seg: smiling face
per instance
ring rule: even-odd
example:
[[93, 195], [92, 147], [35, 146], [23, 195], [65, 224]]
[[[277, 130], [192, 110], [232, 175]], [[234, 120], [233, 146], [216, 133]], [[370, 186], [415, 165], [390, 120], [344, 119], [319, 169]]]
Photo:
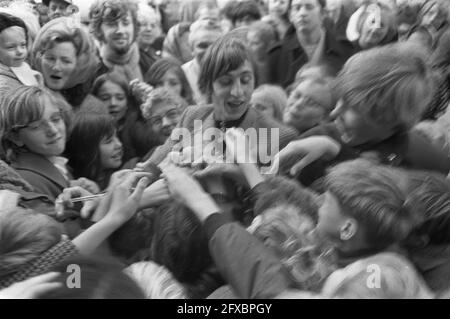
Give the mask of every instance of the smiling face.
[[71, 42], [64, 42], [60, 43], [57, 43], [43, 54], [42, 61], [42, 71], [46, 86], [52, 90], [59, 91], [65, 88], [72, 73], [75, 70], [77, 61], [75, 45]]
[[139, 30], [138, 39], [139, 43], [145, 46], [152, 45], [157, 38], [162, 35], [161, 25], [156, 15], [146, 16], [142, 15], [138, 15], [138, 23], [140, 28]]
[[101, 29], [103, 36], [104, 41], [109, 48], [115, 52], [119, 54], [124, 54], [128, 52], [131, 46], [134, 41], [134, 27], [132, 15], [129, 11], [126, 16], [114, 21], [104, 21], [101, 25]]
[[46, 157], [54, 156], [58, 156], [62, 154], [65, 148], [66, 138], [66, 127], [60, 111], [57, 106], [53, 105], [50, 99], [43, 97], [44, 112], [41, 120], [30, 123], [25, 127], [20, 129], [17, 134], [14, 142], [19, 146], [24, 146], [31, 152], [42, 155]]
[[49, 3], [48, 10], [48, 14], [50, 19], [55, 19], [61, 17], [66, 16], [66, 10], [69, 5], [67, 2], [60, 0], [51, 0]]
[[180, 118], [180, 112], [177, 106], [169, 104], [170, 103], [161, 102], [159, 103], [155, 103], [152, 107], [152, 111], [151, 116], [148, 121], [150, 122], [153, 135], [157, 140], [162, 145], [170, 136], [173, 130], [179, 122]]
[[28, 53], [27, 46], [27, 41], [24, 29], [18, 26], [15, 26], [4, 29], [0, 34], [0, 63], [10, 67], [18, 67], [22, 65], [26, 58]]
[[122, 159], [123, 153], [122, 144], [118, 138], [115, 131], [112, 136], [108, 137], [104, 137], [101, 141], [99, 146], [100, 162], [102, 169], [115, 169], [119, 168], [122, 164]]
[[328, 115], [328, 113], [332, 106], [332, 96], [328, 86], [309, 80], [304, 80], [299, 84], [289, 96], [286, 110], [283, 117], [284, 123], [295, 128], [300, 132], [304, 132], [309, 129], [321, 123]]
[[211, 96], [214, 107], [214, 111], [216, 120], [223, 120], [225, 121], [236, 120], [243, 116], [249, 107], [251, 98], [254, 88], [254, 72], [251, 64], [247, 59], [240, 67], [221, 76], [213, 82], [213, 91]]
[[317, 0], [292, 0], [291, 8], [289, 17], [291, 22], [294, 26], [297, 32], [311, 32], [316, 29], [321, 28], [322, 24], [323, 15], [322, 8]]
[[106, 81], [101, 87], [98, 92], [98, 98], [104, 102], [108, 108], [109, 113], [114, 119], [117, 122], [124, 118], [128, 108], [126, 92], [122, 88], [121, 86], [115, 83], [110, 81]]

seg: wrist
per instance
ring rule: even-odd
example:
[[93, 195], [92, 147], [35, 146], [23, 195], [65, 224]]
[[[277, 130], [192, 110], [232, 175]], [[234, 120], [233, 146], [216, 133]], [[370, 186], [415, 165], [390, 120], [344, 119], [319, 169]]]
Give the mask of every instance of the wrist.
[[203, 222], [212, 214], [220, 212], [220, 209], [216, 203], [212, 198], [210, 195], [205, 193], [201, 196], [199, 196], [195, 201], [194, 199], [191, 203], [187, 205], [197, 216], [200, 220], [202, 222]]

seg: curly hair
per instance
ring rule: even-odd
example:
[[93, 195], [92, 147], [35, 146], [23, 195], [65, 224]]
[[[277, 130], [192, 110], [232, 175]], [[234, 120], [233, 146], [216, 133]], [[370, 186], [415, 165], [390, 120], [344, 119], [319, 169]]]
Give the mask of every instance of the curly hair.
[[93, 3], [89, 11], [90, 27], [93, 34], [95, 38], [101, 42], [104, 42], [104, 35], [101, 29], [101, 25], [105, 22], [111, 22], [119, 20], [125, 18], [129, 12], [132, 18], [132, 22], [134, 27], [134, 37], [133, 41], [135, 41], [138, 35], [139, 29], [139, 25], [138, 21], [137, 16], [138, 7], [136, 3], [130, 0], [98, 0], [94, 3]]

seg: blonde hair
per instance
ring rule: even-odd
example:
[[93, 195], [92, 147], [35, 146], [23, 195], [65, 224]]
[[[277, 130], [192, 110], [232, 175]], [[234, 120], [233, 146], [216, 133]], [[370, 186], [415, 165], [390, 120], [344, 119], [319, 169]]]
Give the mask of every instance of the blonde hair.
[[323, 287], [322, 292], [322, 296], [329, 298], [364, 299], [430, 299], [434, 297], [432, 293], [411, 263], [405, 258], [397, 254], [391, 253], [382, 253], [374, 256], [356, 261], [345, 268], [337, 271], [330, 275]]
[[269, 106], [273, 109], [274, 113], [274, 118], [279, 121], [282, 121], [284, 111], [286, 107], [287, 103], [287, 95], [285, 91], [279, 86], [266, 84], [264, 84], [255, 89], [252, 95], [252, 101], [257, 95], [260, 101], [262, 101], [265, 105]]

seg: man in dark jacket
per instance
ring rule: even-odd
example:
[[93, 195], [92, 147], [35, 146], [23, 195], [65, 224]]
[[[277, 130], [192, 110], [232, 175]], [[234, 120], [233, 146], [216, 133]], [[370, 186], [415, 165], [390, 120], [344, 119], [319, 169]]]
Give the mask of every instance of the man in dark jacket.
[[324, 10], [325, 4], [325, 0], [293, 0], [289, 12], [289, 16], [292, 26], [287, 32], [285, 38], [269, 50], [269, 80], [271, 83], [278, 84], [286, 88], [294, 82], [295, 76], [298, 71], [304, 64], [309, 63], [317, 65], [325, 65], [330, 69], [332, 73], [337, 73], [341, 68], [349, 57], [354, 53], [354, 49], [351, 43], [344, 39], [337, 39], [333, 31], [328, 27], [331, 23], [324, 23], [325, 14]]

